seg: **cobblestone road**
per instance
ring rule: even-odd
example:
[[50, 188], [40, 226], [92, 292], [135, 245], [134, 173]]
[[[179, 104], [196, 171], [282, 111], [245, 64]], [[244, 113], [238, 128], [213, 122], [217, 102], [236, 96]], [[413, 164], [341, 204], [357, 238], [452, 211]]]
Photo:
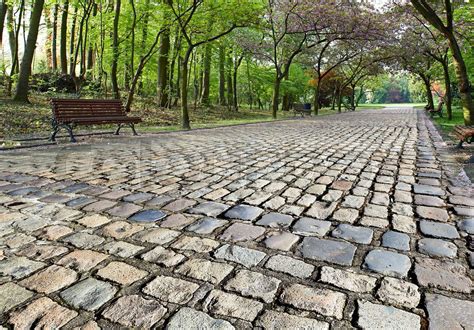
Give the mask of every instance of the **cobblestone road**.
[[95, 329], [113, 326], [224, 329], [257, 327], [322, 329], [359, 327], [363, 328], [436, 329], [474, 328], [474, 303], [472, 299], [474, 212], [472, 187], [453, 184], [441, 141], [424, 114], [411, 109], [386, 109], [300, 120], [130, 138], [109, 138], [89, 144], [0, 154], [0, 323], [20, 329], [40, 326]]

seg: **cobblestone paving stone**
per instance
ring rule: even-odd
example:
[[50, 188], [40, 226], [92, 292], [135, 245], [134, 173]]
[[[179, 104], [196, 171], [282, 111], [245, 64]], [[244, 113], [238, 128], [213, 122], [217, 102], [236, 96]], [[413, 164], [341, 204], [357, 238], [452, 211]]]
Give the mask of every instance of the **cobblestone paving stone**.
[[4, 327], [59, 327], [91, 329], [118, 327], [149, 327], [225, 329], [261, 327], [274, 328], [338, 329], [355, 327], [370, 328], [437, 329], [474, 328], [473, 278], [474, 188], [463, 176], [443, 140], [423, 112], [407, 108], [350, 113], [299, 120], [154, 135], [93, 140], [88, 143], [0, 154], [0, 324]]

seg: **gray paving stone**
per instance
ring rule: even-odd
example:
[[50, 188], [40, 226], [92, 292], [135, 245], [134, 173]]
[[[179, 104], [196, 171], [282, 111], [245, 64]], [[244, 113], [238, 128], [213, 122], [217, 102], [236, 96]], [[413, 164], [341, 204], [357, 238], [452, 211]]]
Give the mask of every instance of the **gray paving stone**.
[[281, 281], [276, 278], [264, 275], [259, 273], [246, 270], [239, 270], [234, 277], [227, 282], [225, 286], [225, 290], [235, 291], [244, 296], [256, 299], [260, 299], [267, 303], [272, 303], [279, 287]]
[[281, 272], [300, 278], [307, 278], [311, 276], [315, 268], [313, 265], [309, 264], [297, 259], [282, 255], [273, 256], [266, 262], [265, 267], [274, 271]]
[[105, 245], [101, 248], [109, 254], [112, 254], [123, 258], [127, 258], [137, 254], [140, 251], [144, 249], [144, 247], [135, 245], [127, 242], [121, 241], [113, 241], [115, 242], [110, 242]]
[[165, 212], [158, 210], [144, 210], [135, 214], [129, 218], [129, 220], [139, 222], [155, 222], [160, 220], [166, 217], [167, 214]]
[[0, 274], [7, 276], [11, 276], [16, 279], [25, 277], [39, 269], [44, 267], [46, 264], [42, 262], [34, 261], [24, 257], [10, 257], [0, 261]]
[[428, 293], [425, 300], [426, 310], [427, 308], [430, 329], [436, 330], [453, 329], [474, 329], [474, 323], [474, 302], [467, 300], [462, 300], [441, 295]]
[[329, 323], [305, 317], [298, 316], [270, 310], [266, 310], [262, 316], [258, 319], [257, 324], [265, 329], [314, 329], [329, 330]]
[[363, 267], [370, 270], [387, 275], [402, 277], [406, 276], [411, 266], [411, 262], [409, 258], [405, 255], [384, 250], [378, 249], [376, 250], [372, 250], [365, 256]]
[[303, 217], [295, 223], [292, 229], [293, 233], [298, 234], [305, 236], [325, 236], [329, 230], [331, 226], [331, 222], [329, 221], [316, 220], [311, 218]]
[[450, 291], [462, 292], [469, 293], [472, 289], [472, 282], [466, 274], [466, 269], [461, 264], [453, 262], [446, 262], [434, 259], [426, 258], [421, 258], [416, 260], [415, 265], [415, 273], [418, 283], [422, 286], [430, 288], [437, 288]]
[[209, 217], [205, 217], [191, 225], [186, 228], [189, 232], [190, 231], [200, 234], [210, 234], [215, 230], [223, 226], [229, 222], [225, 220], [220, 220], [213, 218]]
[[1, 314], [5, 313], [14, 307], [22, 303], [32, 297], [34, 293], [12, 282], [8, 282], [0, 285], [0, 312]]
[[456, 245], [450, 242], [439, 239], [425, 238], [418, 241], [418, 249], [420, 253], [426, 254], [430, 256], [454, 258], [457, 254], [457, 249]]
[[358, 219], [359, 215], [359, 211], [355, 209], [347, 208], [339, 208], [339, 209], [335, 211], [332, 217], [334, 219], [338, 221], [343, 222], [353, 223]]
[[127, 218], [132, 215], [136, 213], [142, 209], [143, 208], [139, 206], [132, 203], [119, 203], [112, 208], [106, 211], [106, 213], [112, 216], [124, 218]]
[[364, 329], [420, 329], [421, 325], [421, 321], [419, 316], [390, 306], [386, 306], [378, 304], [374, 304], [367, 301], [358, 300], [358, 312], [357, 325]]
[[178, 267], [177, 272], [184, 275], [200, 280], [212, 283], [213, 284], [218, 284], [232, 271], [234, 267], [228, 264], [217, 262], [213, 262], [203, 259], [192, 259], [185, 262], [185, 263]]
[[373, 236], [373, 230], [364, 227], [358, 226], [354, 226], [346, 224], [341, 224], [336, 227], [332, 232], [332, 236], [338, 238], [357, 243], [364, 244], [370, 244], [372, 240]]
[[375, 288], [376, 284], [377, 278], [370, 276], [359, 274], [349, 271], [342, 270], [326, 266], [322, 266], [320, 273], [320, 281], [326, 283], [333, 285], [340, 288], [354, 292], [362, 293], [371, 292]]
[[297, 235], [292, 234], [287, 232], [278, 232], [278, 233], [271, 234], [273, 235], [267, 237], [264, 241], [264, 243], [267, 248], [288, 251], [293, 247], [293, 245], [297, 243], [300, 237]]
[[248, 268], [252, 267], [256, 265], [266, 257], [266, 253], [260, 251], [247, 248], [236, 245], [225, 244], [218, 249], [214, 251], [214, 257], [219, 259], [223, 259], [228, 261], [232, 261], [243, 265]]
[[446, 222], [449, 220], [449, 216], [448, 212], [444, 209], [435, 207], [420, 206], [416, 206], [416, 211], [419, 217], [438, 221]]
[[196, 330], [200, 329], [219, 330], [229, 330], [236, 329], [228, 321], [220, 319], [216, 319], [203, 312], [197, 311], [188, 307], [183, 307], [175, 314], [171, 318], [167, 325], [167, 329], [172, 330], [191, 329]]
[[282, 227], [286, 227], [290, 226], [293, 221], [293, 217], [288, 215], [272, 212], [264, 215], [256, 224], [275, 228]]
[[445, 238], [452, 239], [459, 238], [459, 234], [454, 226], [448, 224], [435, 222], [431, 221], [420, 221], [420, 230], [424, 235], [439, 238]]
[[199, 285], [195, 283], [172, 277], [164, 276], [157, 276], [154, 280], [150, 282], [143, 288], [143, 292], [154, 297], [158, 298], [159, 300], [173, 303], [178, 304], [184, 304], [191, 300], [194, 294], [199, 287]]
[[237, 219], [250, 221], [254, 220], [259, 217], [260, 214], [263, 213], [263, 209], [254, 206], [244, 205], [240, 204], [233, 207], [227, 211], [224, 215], [224, 217], [231, 219]]
[[15, 329], [30, 329], [34, 328], [41, 329], [60, 329], [79, 314], [77, 312], [66, 308], [60, 305], [47, 297], [42, 297], [35, 300], [22, 309], [12, 313], [8, 323]]
[[221, 214], [227, 210], [230, 206], [225, 204], [214, 202], [204, 202], [186, 211], [188, 212], [188, 213], [205, 215], [211, 217], [215, 217]]
[[240, 319], [251, 322], [256, 318], [258, 314], [263, 308], [263, 304], [254, 300], [252, 300], [218, 290], [212, 290], [206, 299], [203, 304], [205, 309], [215, 314], [227, 316]]
[[90, 277], [66, 289], [60, 293], [61, 298], [73, 307], [87, 310], [88, 311], [95, 311], [112, 298], [118, 290], [115, 287], [108, 283]]
[[342, 319], [344, 307], [346, 302], [346, 295], [342, 293], [322, 288], [316, 288], [300, 285], [302, 284], [293, 284], [292, 286], [286, 287], [280, 296], [280, 302], [291, 305], [299, 309], [311, 311], [314, 311], [325, 316], [334, 317], [338, 319]]
[[416, 285], [412, 283], [405, 281], [389, 277], [385, 277], [382, 281], [377, 293], [378, 298], [382, 301], [389, 304], [401, 307], [412, 308], [416, 308], [420, 301], [421, 295]]
[[406, 234], [394, 231], [389, 231], [385, 233], [384, 233], [382, 237], [382, 246], [397, 249], [397, 250], [408, 251], [410, 250], [410, 237]]
[[183, 254], [177, 253], [170, 249], [166, 249], [160, 246], [156, 246], [156, 247], [142, 255], [141, 258], [146, 261], [156, 263], [162, 265], [166, 267], [172, 267], [178, 264], [186, 258]]
[[126, 327], [141, 328], [149, 328], [161, 320], [168, 310], [156, 301], [157, 300], [145, 299], [138, 295], [122, 296], [112, 305], [105, 309], [102, 315], [107, 319]]
[[224, 231], [220, 237], [222, 240], [238, 242], [239, 241], [243, 241], [254, 240], [264, 234], [265, 230], [263, 227], [251, 225], [250, 224], [234, 223]]
[[101, 244], [106, 240], [102, 237], [97, 235], [91, 234], [84, 232], [78, 232], [74, 234], [67, 237], [63, 239], [65, 242], [70, 243], [75, 246], [81, 248], [86, 249], [91, 248], [100, 244]]
[[305, 237], [301, 245], [301, 250], [304, 257], [307, 258], [316, 260], [325, 261], [345, 266], [351, 266], [356, 249], [356, 247], [350, 243], [332, 240], [321, 239], [310, 237]]
[[469, 218], [471, 219], [466, 219], [458, 221], [457, 224], [459, 230], [467, 232], [469, 234], [474, 234], [474, 218]]
[[413, 186], [415, 194], [421, 194], [435, 196], [443, 196], [446, 194], [445, 193], [442, 188], [432, 186], [419, 184], [416, 184]]

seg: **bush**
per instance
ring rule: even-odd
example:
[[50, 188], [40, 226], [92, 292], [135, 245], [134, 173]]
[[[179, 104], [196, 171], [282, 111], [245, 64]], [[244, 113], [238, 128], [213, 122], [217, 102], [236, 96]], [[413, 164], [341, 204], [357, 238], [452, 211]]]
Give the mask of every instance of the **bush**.
[[43, 93], [48, 92], [74, 93], [76, 92], [76, 88], [74, 80], [71, 75], [66, 75], [58, 73], [40, 73], [32, 75], [31, 80], [31, 89], [37, 92]]

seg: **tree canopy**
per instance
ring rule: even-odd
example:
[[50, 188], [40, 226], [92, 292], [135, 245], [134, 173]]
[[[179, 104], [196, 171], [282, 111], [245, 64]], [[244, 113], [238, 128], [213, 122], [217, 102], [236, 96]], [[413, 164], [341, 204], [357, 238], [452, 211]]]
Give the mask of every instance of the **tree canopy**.
[[[275, 118], [294, 103], [312, 103], [316, 115], [321, 107], [332, 107], [340, 112], [345, 104], [349, 109], [366, 100], [404, 101], [423, 98], [430, 107], [434, 107], [433, 93], [438, 91], [446, 103], [450, 119], [452, 104], [462, 103], [465, 125], [474, 124], [473, 80], [474, 76], [474, 4], [464, 2], [413, 0], [388, 2], [382, 7], [374, 7], [366, 2], [347, 0], [65, 0], [3, 0], [0, 4], [0, 32], [3, 54], [0, 64], [2, 74], [1, 85], [3, 93], [18, 102], [27, 102], [30, 91], [66, 93], [74, 97], [123, 98], [127, 111], [133, 110], [135, 96], [152, 98], [158, 108], [180, 107], [183, 128], [191, 128], [191, 104], [207, 107], [217, 105], [224, 111], [239, 111], [239, 105], [269, 109]], [[422, 91], [410, 93], [409, 89]]]

